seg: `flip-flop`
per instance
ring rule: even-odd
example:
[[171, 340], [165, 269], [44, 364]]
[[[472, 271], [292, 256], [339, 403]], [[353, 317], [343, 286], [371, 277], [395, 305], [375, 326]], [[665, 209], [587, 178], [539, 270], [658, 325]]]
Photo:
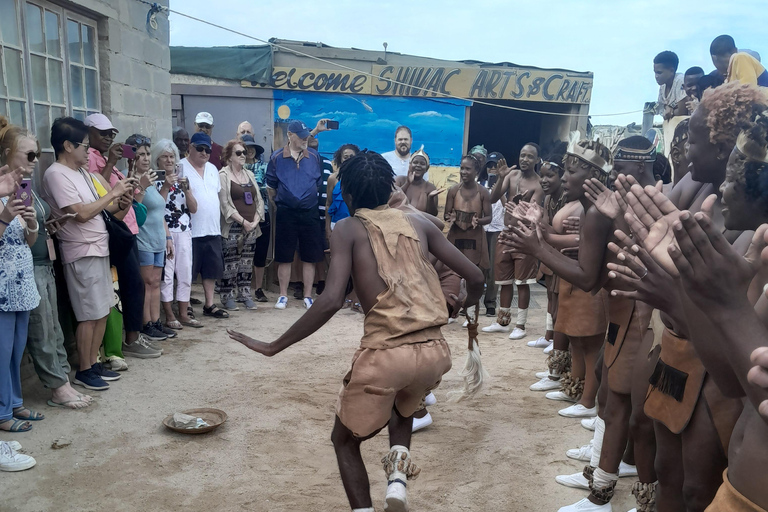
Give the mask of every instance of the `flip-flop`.
[[175, 330], [179, 330], [183, 329], [182, 323], [177, 320], [174, 320], [170, 322], [166, 322], [166, 325], [170, 328]]
[[190, 320], [186, 322], [181, 322], [182, 325], [195, 328], [202, 328], [203, 324], [199, 321], [193, 318], [190, 318]]
[[10, 429], [4, 429], [0, 428], [1, 431], [14, 432], [16, 433], [21, 432], [29, 432], [32, 428], [32, 424], [30, 423], [27, 428], [23, 428], [19, 426], [29, 422], [29, 420], [10, 419], [0, 423], [6, 423], [11, 421], [13, 422]]
[[229, 318], [229, 313], [215, 305], [212, 305], [211, 308], [204, 306], [203, 310], [204, 316], [210, 316], [215, 318], [222, 319]]
[[[79, 398], [75, 400], [69, 400], [61, 403], [55, 402], [49, 399], [47, 402], [48, 405], [52, 407], [65, 408], [73, 410], [81, 409], [87, 407], [91, 405], [91, 403]], [[85, 404], [85, 407], [71, 407], [67, 404], [74, 404], [77, 403], [81, 403]]]
[[[23, 406], [18, 408], [13, 409], [13, 417], [17, 419], [29, 421], [41, 421], [46, 417], [42, 414], [31, 410]], [[18, 412], [22, 411], [29, 411], [29, 417], [23, 417], [17, 416]]]

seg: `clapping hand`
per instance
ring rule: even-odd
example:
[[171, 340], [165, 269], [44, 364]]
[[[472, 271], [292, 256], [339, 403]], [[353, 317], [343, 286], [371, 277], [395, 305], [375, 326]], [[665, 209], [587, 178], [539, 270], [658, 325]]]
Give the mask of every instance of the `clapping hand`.
[[[750, 359], [755, 366], [747, 373], [748, 381], [753, 385], [768, 390], [768, 347], [759, 347], [752, 352]], [[764, 400], [759, 406], [758, 411], [761, 416], [768, 421], [768, 400]]]
[[611, 220], [617, 219], [628, 208], [620, 194], [609, 189], [597, 179], [591, 178], [584, 182], [583, 187], [586, 196], [595, 206], [600, 213]]
[[564, 229], [565, 234], [569, 234], [580, 235], [580, 216], [570, 216], [564, 219], [562, 224]]
[[444, 192], [448, 190], [444, 187], [433, 190], [428, 195], [429, 198], [435, 197]]

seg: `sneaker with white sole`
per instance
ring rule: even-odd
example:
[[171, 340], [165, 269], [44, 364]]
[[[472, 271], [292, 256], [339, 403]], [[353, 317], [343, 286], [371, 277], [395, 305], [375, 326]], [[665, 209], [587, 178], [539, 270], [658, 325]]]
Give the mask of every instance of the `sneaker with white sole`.
[[432, 406], [436, 404], [437, 402], [435, 395], [431, 392], [425, 397], [425, 405], [428, 406]]
[[555, 477], [556, 482], [567, 487], [582, 489], [586, 490], [590, 490], [588, 479], [583, 475], [583, 471], [569, 475], [559, 475]]
[[408, 512], [409, 508], [407, 496], [406, 486], [399, 481], [394, 481], [388, 484], [385, 499], [384, 511], [388, 512]]
[[543, 351], [544, 354], [547, 354], [551, 353], [554, 347], [554, 342], [550, 342], [550, 343]]
[[587, 497], [574, 504], [560, 508], [557, 512], [612, 512], [612, 507], [610, 502], [602, 505], [592, 503]]
[[280, 296], [275, 304], [274, 308], [277, 309], [285, 309], [287, 305], [287, 297], [285, 296]]
[[584, 445], [576, 449], [567, 450], [566, 455], [569, 458], [576, 460], [588, 462], [591, 461], [593, 444], [591, 440], [587, 445]]
[[564, 409], [557, 411], [560, 416], [571, 418], [586, 418], [593, 417], [597, 415], [597, 411], [596, 407], [591, 408], [587, 408], [581, 404], [577, 403]]
[[424, 417], [420, 418], [413, 418], [412, 433], [422, 429], [432, 424], [433, 420], [430, 413], [427, 413]]
[[448, 320], [448, 324], [456, 323], [458, 321], [454, 318], [449, 318]]
[[307, 310], [311, 308], [313, 304], [313, 299], [310, 297], [306, 297], [303, 299], [304, 305]]
[[582, 419], [581, 422], [582, 427], [590, 431], [595, 431], [595, 424], [597, 420], [597, 416], [594, 416], [596, 417], [586, 419]]
[[546, 398], [551, 400], [571, 402], [574, 403], [577, 401], [560, 391], [554, 391], [546, 394]]
[[515, 327], [512, 332], [509, 336], [509, 339], [516, 340], [523, 339], [526, 335], [526, 331], [523, 329], [518, 328], [520, 327]]
[[128, 365], [124, 358], [117, 356], [109, 356], [104, 364], [114, 371], [124, 371], [128, 369]]
[[12, 448], [10, 443], [2, 441], [0, 441], [0, 471], [13, 472], [21, 471], [29, 469], [35, 466], [36, 460], [30, 456], [18, 453]]
[[22, 446], [19, 442], [15, 441], [7, 441], [7, 442], [11, 449], [17, 452], [21, 451], [22, 450]]
[[124, 356], [144, 359], [157, 358], [162, 355], [162, 350], [153, 348], [150, 344], [148, 339], [143, 336], [143, 334], [139, 334], [139, 338], [130, 344], [122, 343], [122, 351]]
[[622, 461], [621, 460], [619, 468], [619, 474], [618, 472], [620, 478], [629, 477], [634, 477], [638, 475], [636, 466], [628, 464]]
[[463, 328], [467, 328], [469, 323], [467, 322], [469, 321], [465, 320], [462, 325]]
[[539, 379], [545, 378], [549, 376], [549, 372], [548, 370], [546, 371], [536, 372], [535, 377]]
[[543, 336], [535, 340], [527, 342], [527, 346], [529, 347], [536, 348], [545, 348], [549, 346], [550, 341], [548, 340]]
[[489, 333], [509, 332], [509, 326], [503, 326], [497, 323], [498, 322], [494, 322], [488, 326], [481, 329], [482, 332]]
[[559, 381], [553, 380], [546, 376], [539, 381], [531, 385], [529, 388], [532, 391], [550, 391], [560, 389], [561, 385]]

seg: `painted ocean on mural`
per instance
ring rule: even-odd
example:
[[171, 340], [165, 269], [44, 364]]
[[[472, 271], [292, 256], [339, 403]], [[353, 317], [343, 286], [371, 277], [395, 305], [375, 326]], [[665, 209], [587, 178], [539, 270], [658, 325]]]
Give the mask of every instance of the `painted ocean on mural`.
[[394, 149], [394, 132], [399, 125], [407, 125], [413, 132], [412, 150], [416, 150], [423, 144], [433, 165], [458, 166], [462, 155], [465, 113], [470, 101], [414, 98], [381, 97], [366, 95], [342, 94], [331, 94], [312, 92], [300, 92], [274, 90], [275, 134], [283, 132], [289, 120], [301, 119], [311, 130], [320, 119], [326, 118], [339, 121], [339, 131], [325, 131], [319, 137], [319, 152], [329, 159], [338, 147], [346, 143], [354, 143], [361, 147], [383, 153]]

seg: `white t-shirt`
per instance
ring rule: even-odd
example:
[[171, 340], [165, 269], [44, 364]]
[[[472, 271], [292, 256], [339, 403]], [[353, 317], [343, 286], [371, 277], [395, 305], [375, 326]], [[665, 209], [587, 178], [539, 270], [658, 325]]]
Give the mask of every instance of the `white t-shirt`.
[[684, 89], [684, 75], [681, 73], [676, 73], [670, 90], [667, 90], [665, 85], [659, 86], [659, 93], [657, 101], [657, 105], [656, 114], [663, 115], [666, 106], [675, 106], [679, 101], [683, 100], [686, 96]]
[[209, 162], [206, 163], [203, 178], [186, 158], [181, 160], [182, 171], [181, 176], [187, 177], [189, 181], [189, 186], [197, 202], [197, 211], [191, 215], [191, 228], [192, 238], [221, 235], [220, 216], [220, 204], [218, 195], [220, 188], [219, 173], [215, 166]]
[[407, 155], [405, 160], [401, 159], [397, 151], [393, 150], [382, 154], [382, 158], [383, 156], [391, 166], [396, 176], [407, 176], [409, 168], [410, 158], [410, 154]]
[[501, 232], [504, 228], [504, 219], [505, 209], [503, 204], [501, 200], [499, 200], [492, 205], [492, 218], [491, 222], [483, 227], [486, 232]]

